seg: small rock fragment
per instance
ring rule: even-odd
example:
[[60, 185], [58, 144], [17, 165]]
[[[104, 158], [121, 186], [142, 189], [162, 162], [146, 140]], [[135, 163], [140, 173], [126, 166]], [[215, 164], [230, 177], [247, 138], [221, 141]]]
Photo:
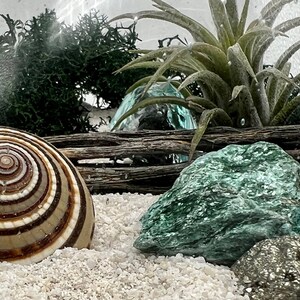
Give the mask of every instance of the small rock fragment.
[[[231, 268], [235, 274], [240, 280], [241, 284], [245, 287], [245, 292], [254, 300], [266, 300], [271, 299], [276, 300], [280, 300], [284, 299], [289, 300], [295, 300], [300, 299], [300, 236], [285, 236], [274, 239], [267, 239], [258, 243], [254, 246], [237, 261]], [[247, 281], [243, 280], [248, 277]]]

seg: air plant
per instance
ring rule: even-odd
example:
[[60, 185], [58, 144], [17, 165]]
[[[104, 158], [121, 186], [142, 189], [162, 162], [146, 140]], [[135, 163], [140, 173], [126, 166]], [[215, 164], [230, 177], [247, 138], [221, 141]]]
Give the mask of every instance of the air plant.
[[145, 84], [144, 93], [168, 71], [177, 72], [185, 75], [185, 79], [178, 86], [179, 90], [185, 89], [190, 83], [197, 83], [201, 88], [203, 97], [187, 95], [185, 99], [170, 97], [148, 98], [138, 103], [118, 120], [115, 128], [127, 117], [145, 106], [162, 103], [171, 103], [178, 104], [201, 113], [197, 129], [191, 143], [190, 159], [192, 159], [194, 152], [206, 129], [213, 120], [215, 125], [224, 125], [238, 127], [257, 127], [281, 125], [300, 106], [300, 96], [290, 97], [292, 92], [300, 81], [300, 74], [293, 78], [289, 77], [291, 65], [288, 61], [293, 54], [300, 48], [300, 41], [296, 42], [281, 55], [273, 67], [263, 69], [263, 59], [266, 51], [277, 36], [285, 36], [288, 31], [300, 25], [300, 17], [288, 20], [274, 27], [274, 23], [282, 8], [294, 0], [272, 0], [263, 8], [259, 18], [252, 21], [246, 29], [246, 24], [250, 0], [245, 0], [241, 14], [238, 14], [236, 0], [209, 0], [209, 5], [217, 34], [215, 35], [197, 21], [185, 15], [162, 0], [152, 0], [157, 10], [150, 10], [123, 14], [110, 21], [114, 21], [126, 18], [137, 20], [148, 18], [167, 21], [182, 27], [190, 32], [194, 41], [188, 45], [184, 45], [165, 47], [154, 50], [140, 50], [141, 56], [119, 69], [117, 73], [134, 68], [153, 68], [156, 72], [151, 76], [139, 81], [138, 85]]

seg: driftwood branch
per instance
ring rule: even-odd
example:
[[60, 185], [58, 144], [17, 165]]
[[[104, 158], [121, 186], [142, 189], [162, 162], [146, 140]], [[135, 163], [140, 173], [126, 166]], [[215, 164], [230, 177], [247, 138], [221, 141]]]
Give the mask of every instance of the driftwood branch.
[[118, 168], [110, 167], [84, 167], [78, 166], [79, 171], [85, 179], [92, 192], [108, 192], [123, 191], [160, 194], [170, 188], [170, 187], [178, 176], [182, 169], [188, 165], [188, 163], [183, 163], [181, 164], [177, 164], [162, 166], [136, 167], [122, 167]]
[[[179, 154], [187, 155], [189, 150], [194, 131], [188, 130], [184, 131], [154, 131], [90, 133], [48, 137], [44, 138], [61, 150], [67, 157], [73, 161], [84, 178], [91, 191], [96, 193], [119, 192], [127, 191], [159, 194], [170, 188], [182, 169], [188, 165], [188, 163], [165, 165], [137, 166], [112, 163], [108, 159], [115, 158], [122, 159], [128, 157], [137, 156]], [[197, 155], [220, 149], [230, 144], [250, 144], [259, 141], [265, 141], [277, 144], [297, 160], [300, 161], [300, 126], [282, 126], [278, 127], [272, 127], [244, 129], [238, 129], [223, 127], [209, 128], [197, 147]], [[97, 161], [86, 161], [97, 158]]]

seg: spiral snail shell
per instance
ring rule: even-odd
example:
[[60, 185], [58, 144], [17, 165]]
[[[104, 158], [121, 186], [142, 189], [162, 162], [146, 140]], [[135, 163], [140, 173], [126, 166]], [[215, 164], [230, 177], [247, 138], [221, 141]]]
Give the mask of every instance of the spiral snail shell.
[[92, 238], [94, 225], [94, 210], [92, 200], [88, 190], [82, 178], [77, 170], [69, 160], [53, 146], [40, 138], [25, 132], [5, 127], [0, 127], [0, 261], [8, 261], [26, 264], [41, 261], [57, 249], [65, 247], [85, 248], [89, 246]]

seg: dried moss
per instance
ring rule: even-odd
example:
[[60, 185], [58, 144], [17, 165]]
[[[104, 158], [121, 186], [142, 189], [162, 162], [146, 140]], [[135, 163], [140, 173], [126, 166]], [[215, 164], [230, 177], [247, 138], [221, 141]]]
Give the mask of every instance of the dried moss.
[[[110, 26], [105, 16], [96, 11], [92, 11], [80, 18], [77, 24], [73, 26], [67, 25], [59, 21], [55, 12], [47, 10], [45, 12], [21, 25], [23, 23], [14, 21], [7, 16], [6, 21], [10, 28], [0, 39], [0, 44], [5, 53], [13, 53], [14, 72], [11, 84], [11, 89], [2, 88], [3, 101], [6, 105], [6, 120], [0, 120], [2, 125], [10, 126], [25, 130], [42, 136], [58, 134], [68, 134], [76, 132], [86, 132], [92, 129], [87, 118], [83, 113], [84, 109], [82, 105], [85, 93], [92, 93], [99, 99], [104, 98], [111, 108], [118, 106], [128, 86], [146, 74], [143, 70], [132, 71], [130, 75], [118, 75], [112, 74], [115, 70], [132, 60], [137, 54], [128, 53], [130, 49], [134, 49], [137, 39], [134, 24], [127, 28]], [[0, 73], [7, 72], [4, 70], [0, 69]], [[19, 36], [17, 33], [16, 26], [18, 26]]]

